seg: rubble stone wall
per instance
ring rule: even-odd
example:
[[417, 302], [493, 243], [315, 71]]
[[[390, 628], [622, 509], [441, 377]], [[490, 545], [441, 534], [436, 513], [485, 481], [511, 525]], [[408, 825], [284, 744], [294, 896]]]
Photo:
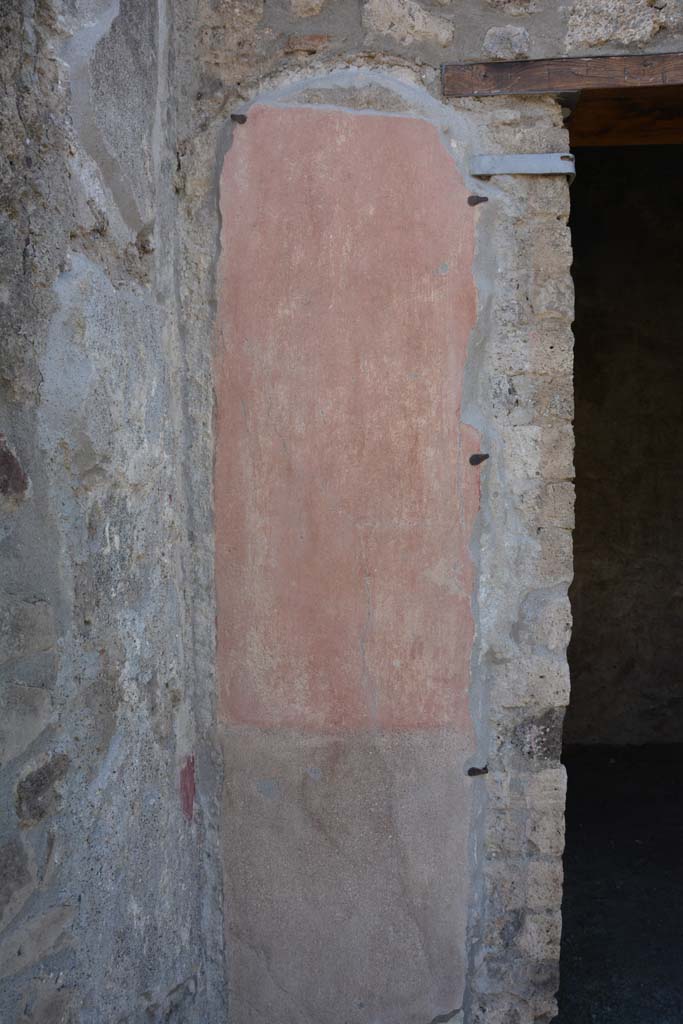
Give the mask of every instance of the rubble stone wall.
[[[0, 871], [0, 1014], [9, 1021], [223, 1021], [232, 953], [223, 945], [221, 848], [234, 822], [221, 804], [224, 731], [216, 726], [212, 496], [214, 410], [212, 356], [220, 227], [218, 176], [235, 127], [230, 118], [259, 96], [310, 80], [310, 104], [322, 79], [340, 71], [356, 77], [337, 89], [335, 104], [386, 111], [387, 95], [414, 89], [466, 128], [467, 146], [486, 152], [550, 151], [567, 147], [559, 106], [546, 98], [441, 101], [438, 68], [441, 61], [677, 50], [683, 39], [681, 0], [555, 4], [545, 0], [479, 0], [466, 4], [423, 0], [174, 0], [8, 0], [0, 14], [2, 100], [0, 214], [2, 253], [0, 398], [1, 616], [3, 694]], [[472, 753], [489, 774], [473, 777], [465, 1020], [509, 1024], [551, 1020], [557, 967], [564, 774], [558, 759], [562, 717], [567, 698], [568, 583], [571, 575], [571, 295], [567, 183], [562, 179], [496, 178], [478, 185], [475, 275], [480, 304], [470, 346], [463, 415], [480, 433], [487, 454], [473, 552], [478, 562], [470, 707], [477, 740]], [[364, 77], [370, 70], [388, 75], [392, 86]]]
[[4, 1022], [220, 1020], [223, 1015], [219, 888], [214, 806], [220, 761], [211, 746], [213, 649], [210, 477], [195, 458], [189, 408], [203, 406], [202, 430], [210, 430], [211, 386], [195, 367], [183, 333], [177, 282], [176, 108], [173, 63], [173, 10], [144, 0], [63, 4], [6, 2], [0, 15], [3, 133], [1, 152], [2, 320], [0, 491], [2, 522], [0, 621], [2, 690], [0, 796], [2, 835], [0, 842], [0, 1016]]

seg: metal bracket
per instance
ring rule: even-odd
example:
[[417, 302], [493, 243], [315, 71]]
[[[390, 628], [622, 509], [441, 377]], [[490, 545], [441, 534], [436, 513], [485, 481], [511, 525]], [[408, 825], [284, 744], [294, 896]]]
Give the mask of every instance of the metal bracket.
[[572, 181], [575, 176], [575, 163], [574, 156], [570, 153], [532, 153], [528, 154], [485, 154], [473, 156], [470, 161], [470, 175], [483, 178], [498, 174], [529, 175], [569, 175]]

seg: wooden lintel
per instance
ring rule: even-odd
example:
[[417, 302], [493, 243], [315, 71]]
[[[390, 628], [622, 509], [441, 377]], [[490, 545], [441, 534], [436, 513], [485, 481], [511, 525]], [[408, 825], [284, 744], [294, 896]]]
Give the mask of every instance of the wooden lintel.
[[683, 86], [665, 86], [640, 88], [625, 90], [589, 90], [582, 93], [567, 122], [572, 149], [579, 146], [683, 145]]
[[538, 94], [554, 94], [599, 89], [622, 89], [634, 87], [675, 85], [683, 84], [683, 53], [659, 53], [661, 54], [555, 58], [523, 61], [462, 64], [446, 64], [442, 66], [443, 95], [447, 97], [461, 97]]

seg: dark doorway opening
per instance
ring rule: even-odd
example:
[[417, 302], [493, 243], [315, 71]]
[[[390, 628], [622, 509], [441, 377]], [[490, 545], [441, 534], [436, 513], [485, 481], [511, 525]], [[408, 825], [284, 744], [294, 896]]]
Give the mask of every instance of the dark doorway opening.
[[[639, 138], [607, 127], [620, 144], [576, 147], [577, 177], [572, 187], [572, 231], [576, 296], [575, 347], [576, 518], [574, 583], [570, 592], [574, 624], [569, 654], [572, 690], [563, 739], [568, 788], [559, 1024], [680, 1024], [683, 1020], [683, 564], [683, 145], [675, 133], [659, 145], [652, 117], [646, 117], [649, 145], [633, 145]], [[596, 142], [590, 131], [581, 139]]]

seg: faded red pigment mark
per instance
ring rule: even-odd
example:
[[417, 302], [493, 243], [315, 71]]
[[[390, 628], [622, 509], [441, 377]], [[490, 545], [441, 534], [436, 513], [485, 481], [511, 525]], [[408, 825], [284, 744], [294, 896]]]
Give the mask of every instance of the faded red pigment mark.
[[182, 810], [185, 817], [188, 821], [192, 821], [195, 792], [195, 759], [194, 755], [188, 755], [180, 772], [180, 794]]
[[363, 728], [410, 729], [455, 724], [469, 730], [467, 698], [473, 630], [471, 606], [473, 570], [468, 547], [479, 501], [479, 469], [467, 460], [481, 448], [475, 431], [461, 423], [460, 402], [468, 339], [475, 319], [476, 295], [472, 274], [474, 217], [463, 182], [435, 127], [418, 118], [365, 115], [311, 108], [282, 109], [256, 105], [226, 156], [221, 182], [222, 235], [216, 361], [217, 429], [215, 468], [217, 625], [220, 713], [224, 722], [328, 731]]

